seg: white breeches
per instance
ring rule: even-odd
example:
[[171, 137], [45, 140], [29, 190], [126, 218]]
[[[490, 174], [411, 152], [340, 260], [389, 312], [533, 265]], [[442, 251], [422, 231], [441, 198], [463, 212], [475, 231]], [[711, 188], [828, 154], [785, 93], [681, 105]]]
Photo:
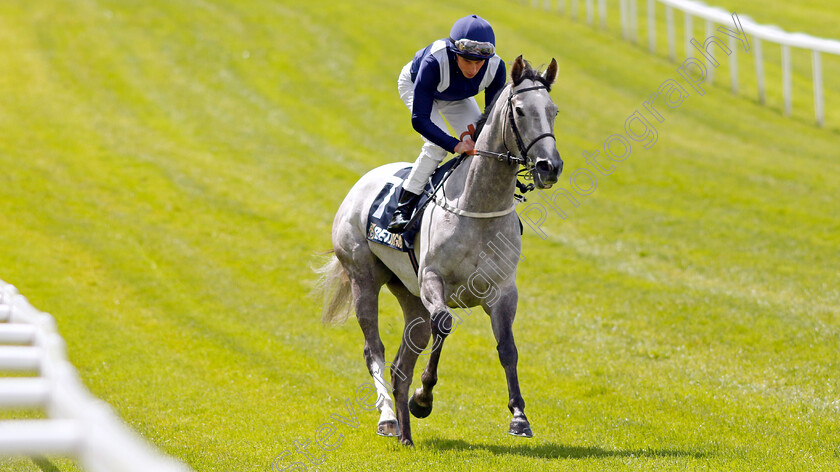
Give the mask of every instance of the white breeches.
[[[448, 134], [446, 122], [456, 131], [456, 137], [460, 137], [465, 132], [469, 131], [469, 126], [476, 124], [481, 115], [480, 110], [474, 97], [456, 101], [450, 101], [434, 100], [431, 115], [432, 122], [439, 128]], [[449, 152], [422, 137], [425, 142], [413, 166], [404, 188], [412, 193], [419, 194], [438, 165], [446, 156]], [[398, 80], [398, 88], [400, 97], [411, 112], [413, 103], [414, 89], [410, 74], [411, 61], [402, 70]]]

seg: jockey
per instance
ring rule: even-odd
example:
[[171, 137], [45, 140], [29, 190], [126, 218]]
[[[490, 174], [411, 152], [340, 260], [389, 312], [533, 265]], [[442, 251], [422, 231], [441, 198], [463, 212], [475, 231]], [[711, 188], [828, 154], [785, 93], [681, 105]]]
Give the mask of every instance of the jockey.
[[[485, 89], [485, 107], [489, 106], [505, 85], [506, 77], [505, 64], [495, 53], [495, 36], [491, 25], [478, 15], [471, 15], [455, 21], [448, 38], [438, 40], [416, 53], [412, 61], [404, 66], [398, 79], [398, 90], [401, 98], [412, 113], [412, 126], [423, 138], [425, 142], [403, 187], [398, 206], [387, 230], [393, 233], [401, 233], [410, 219], [425, 185], [433, 172], [448, 153], [462, 154], [474, 149], [472, 131], [481, 114], [475, 98], [478, 93]], [[448, 135], [446, 122], [455, 130], [458, 138]]]

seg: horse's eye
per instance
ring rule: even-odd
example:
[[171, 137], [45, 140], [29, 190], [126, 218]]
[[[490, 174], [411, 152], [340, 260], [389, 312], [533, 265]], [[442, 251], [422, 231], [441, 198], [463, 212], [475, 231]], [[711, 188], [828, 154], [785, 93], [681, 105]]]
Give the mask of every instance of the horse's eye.
[[524, 116], [524, 112], [523, 112], [522, 108], [517, 106], [516, 108], [515, 108], [518, 115], [520, 116]]

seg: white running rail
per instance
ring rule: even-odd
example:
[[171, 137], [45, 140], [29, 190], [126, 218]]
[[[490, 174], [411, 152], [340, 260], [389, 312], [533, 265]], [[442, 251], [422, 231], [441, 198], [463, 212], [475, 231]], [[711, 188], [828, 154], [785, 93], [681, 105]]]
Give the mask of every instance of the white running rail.
[[[815, 118], [818, 126], [825, 126], [825, 102], [823, 84], [822, 54], [832, 54], [840, 56], [840, 40], [821, 38], [802, 33], [790, 33], [772, 25], [763, 25], [756, 23], [746, 15], [738, 13], [744, 32], [750, 35], [755, 62], [759, 103], [766, 103], [762, 41], [780, 45], [784, 106], [784, 115], [789, 116], [792, 111], [792, 77], [790, 48], [799, 48], [811, 51], [812, 79]], [[668, 45], [668, 57], [676, 61], [676, 51], [674, 33], [674, 9], [680, 10], [684, 15], [685, 33], [684, 42], [687, 56], [692, 54], [690, 42], [693, 32], [693, 17], [705, 20], [706, 37], [710, 36], [714, 30], [714, 25], [732, 26], [732, 13], [718, 7], [711, 7], [699, 1], [687, 0], [647, 0], [648, 45], [651, 52], [655, 52], [656, 36], [656, 2], [664, 4]], [[618, 8], [623, 38], [634, 42], [638, 41], [638, 0], [618, 0]], [[738, 91], [737, 49], [730, 43], [731, 54], [729, 58], [731, 87], [734, 93]], [[567, 4], [571, 2], [572, 19], [576, 19], [580, 0], [557, 0], [557, 10], [565, 13]], [[597, 12], [601, 27], [606, 28], [607, 0], [597, 0]], [[585, 0], [587, 23], [594, 24], [595, 0]], [[551, 0], [544, 0], [543, 6], [547, 9], [551, 8]], [[710, 81], [713, 68], [708, 69]]]
[[85, 470], [92, 472], [189, 472], [189, 467], [158, 452], [125, 425], [115, 414], [108, 404], [92, 396], [79, 380], [75, 369], [66, 358], [64, 340], [57, 332], [55, 319], [50, 315], [37, 310], [12, 286], [0, 280], [0, 372], [33, 372], [38, 376], [19, 377], [0, 377], [0, 409], [21, 408], [35, 408], [44, 410], [48, 419], [16, 420], [0, 420], [0, 457], [23, 456], [58, 456], [75, 458]]

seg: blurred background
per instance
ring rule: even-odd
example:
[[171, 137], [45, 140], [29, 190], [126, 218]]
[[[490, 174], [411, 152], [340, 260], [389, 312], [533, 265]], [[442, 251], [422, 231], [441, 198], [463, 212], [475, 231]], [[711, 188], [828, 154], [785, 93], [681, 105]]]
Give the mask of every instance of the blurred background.
[[[580, 153], [601, 150], [608, 136], [624, 133], [624, 122], [668, 79], [682, 81], [676, 69], [685, 59], [683, 13], [674, 10], [675, 62], [669, 58], [664, 5], [657, 0], [655, 52], [648, 50], [647, 2], [638, 2], [638, 41], [623, 40], [619, 0], [605, 1], [606, 21], [587, 23], [586, 2], [472, 2], [133, 0], [5, 0], [0, 8], [0, 278], [16, 286], [38, 308], [53, 314], [84, 384], [159, 448], [202, 471], [269, 470], [274, 457], [313, 437], [369, 377], [362, 356], [363, 337], [354, 319], [335, 329], [320, 325], [320, 299], [310, 296], [320, 252], [329, 250], [332, 218], [345, 194], [361, 175], [380, 164], [414, 160], [422, 143], [396, 90], [396, 76], [417, 50], [446, 35], [455, 19], [476, 12], [495, 28], [498, 54], [509, 64], [519, 53], [537, 67], [557, 58], [560, 73], [550, 95], [561, 110], [554, 129], [566, 169], [558, 185], [567, 189], [572, 171], [587, 166]], [[325, 453], [319, 470], [618, 470], [782, 470], [795, 463], [809, 470], [836, 470], [840, 454], [840, 356], [840, 203], [840, 56], [823, 54], [824, 125], [815, 124], [810, 50], [790, 49], [792, 110], [786, 117], [780, 46], [763, 42], [765, 101], [759, 99], [754, 51], [737, 51], [738, 94], [731, 92], [729, 59], [723, 55], [704, 96], [691, 91], [679, 108], [660, 107], [657, 143], [648, 150], [633, 141], [630, 155], [576, 207], [566, 206], [567, 220], [551, 212], [542, 227], [546, 238], [526, 229], [518, 278], [520, 301], [516, 324], [520, 380], [535, 435], [531, 441], [508, 437], [507, 389], [488, 320], [476, 309], [446, 342], [432, 416], [412, 423], [416, 447], [412, 451], [374, 433], [378, 414], [357, 410], [359, 427], [342, 429], [341, 447]], [[715, 6], [787, 30], [840, 40], [840, 3], [720, 0]], [[395, 355], [403, 325], [397, 303], [386, 290], [380, 300], [380, 327], [388, 359]], [[28, 459], [3, 459], [0, 470], [42, 470]], [[705, 22], [695, 18], [688, 35], [706, 39]], [[59, 470], [77, 470], [74, 461], [52, 458]], [[39, 411], [14, 411], [4, 417], [38, 417]]]

